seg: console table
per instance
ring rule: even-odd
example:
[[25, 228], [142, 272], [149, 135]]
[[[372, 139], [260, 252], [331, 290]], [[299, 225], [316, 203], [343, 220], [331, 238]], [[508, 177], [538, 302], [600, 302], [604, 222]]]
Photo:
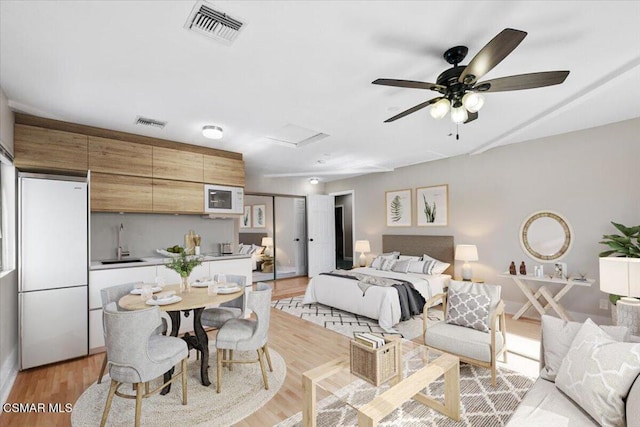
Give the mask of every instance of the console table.
[[[543, 277], [538, 277], [531, 275], [512, 275], [508, 273], [499, 274], [499, 277], [512, 279], [529, 301], [521, 307], [513, 316], [514, 321], [518, 319], [532, 306], [543, 316], [551, 308], [563, 319], [568, 321], [572, 320], [571, 318], [559, 301], [575, 286], [583, 286], [590, 287], [594, 282], [594, 280], [588, 279], [584, 280], [566, 279]], [[546, 284], [552, 284], [565, 285], [554, 295]], [[544, 284], [535, 292], [527, 283], [529, 282], [539, 282]], [[544, 306], [538, 301], [542, 297], [547, 301]]]

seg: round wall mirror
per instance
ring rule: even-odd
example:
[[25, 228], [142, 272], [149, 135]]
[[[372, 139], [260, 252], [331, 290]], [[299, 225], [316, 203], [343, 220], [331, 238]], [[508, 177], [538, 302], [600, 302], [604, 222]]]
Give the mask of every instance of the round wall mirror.
[[568, 222], [560, 215], [556, 213], [547, 211], [540, 211], [529, 216], [524, 222], [521, 227], [519, 235], [521, 244], [526, 253], [535, 260], [542, 261], [553, 261], [561, 259], [569, 250], [573, 242], [572, 232]]

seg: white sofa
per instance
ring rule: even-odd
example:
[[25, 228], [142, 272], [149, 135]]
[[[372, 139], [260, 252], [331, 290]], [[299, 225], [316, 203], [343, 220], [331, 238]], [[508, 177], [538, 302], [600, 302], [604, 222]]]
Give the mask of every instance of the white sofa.
[[[524, 397], [522, 401], [506, 426], [513, 427], [537, 426], [570, 427], [600, 426], [600, 424], [558, 388], [554, 382], [543, 378], [544, 373], [534, 384]], [[640, 427], [640, 378], [636, 378], [625, 401], [627, 427]], [[547, 364], [545, 360], [545, 345], [557, 345], [549, 340], [545, 343], [544, 332], [541, 337], [540, 367], [543, 374]], [[630, 341], [639, 341], [637, 338]]]

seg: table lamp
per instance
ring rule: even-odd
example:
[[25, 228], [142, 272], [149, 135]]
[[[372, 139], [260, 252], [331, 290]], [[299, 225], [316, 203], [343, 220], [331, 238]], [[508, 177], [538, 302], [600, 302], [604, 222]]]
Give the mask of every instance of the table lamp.
[[476, 245], [456, 245], [455, 254], [455, 260], [465, 261], [462, 267], [462, 279], [465, 281], [471, 281], [472, 277], [472, 269], [469, 263], [471, 261], [478, 261], [478, 256], [477, 249]]
[[366, 266], [366, 258], [365, 253], [366, 253], [370, 252], [370, 244], [368, 240], [356, 240], [355, 245], [355, 250], [356, 252], [360, 252], [359, 262], [359, 266], [362, 267]]
[[617, 321], [617, 325], [628, 326], [634, 336], [640, 333], [640, 300], [636, 299], [640, 296], [640, 258], [612, 257], [603, 257], [599, 259], [600, 275], [600, 290], [610, 294], [620, 295], [622, 298], [616, 303]]
[[265, 255], [270, 256], [272, 256], [271, 252], [271, 248], [274, 244], [273, 239], [272, 237], [263, 237], [261, 243], [261, 245], [265, 247]]

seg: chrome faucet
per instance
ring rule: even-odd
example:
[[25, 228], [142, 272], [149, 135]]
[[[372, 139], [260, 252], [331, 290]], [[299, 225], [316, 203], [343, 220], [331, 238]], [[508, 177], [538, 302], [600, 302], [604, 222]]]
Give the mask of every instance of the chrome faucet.
[[122, 233], [124, 229], [122, 222], [118, 228], [117, 239], [117, 260], [121, 260], [123, 256], [129, 256], [131, 252], [127, 251], [124, 251], [122, 247], [121, 240], [122, 242]]

